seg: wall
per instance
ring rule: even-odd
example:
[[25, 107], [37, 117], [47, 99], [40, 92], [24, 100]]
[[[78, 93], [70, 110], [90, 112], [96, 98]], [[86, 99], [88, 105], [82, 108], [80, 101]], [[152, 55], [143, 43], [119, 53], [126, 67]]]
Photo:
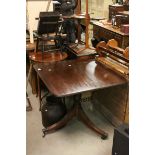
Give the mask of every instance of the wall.
[[[27, 26], [30, 32], [30, 42], [33, 43], [33, 30], [36, 30], [37, 28], [38, 21], [34, 19], [37, 17], [39, 17], [39, 12], [44, 11], [46, 11], [47, 6], [48, 2], [48, 0], [27, 0], [27, 7], [26, 5], [27, 13]], [[53, 11], [53, 5], [52, 2], [49, 8], [49, 11]]]
[[112, 0], [104, 0], [103, 14], [105, 18], [106, 17], [108, 20], [109, 16], [109, 5], [113, 4]]
[[[103, 17], [108, 18], [109, 10], [109, 8], [108, 10], [110, 4], [112, 4], [112, 0], [90, 0], [88, 1], [89, 5], [89, 12], [91, 17]], [[85, 0], [81, 0], [82, 12], [85, 12]]]

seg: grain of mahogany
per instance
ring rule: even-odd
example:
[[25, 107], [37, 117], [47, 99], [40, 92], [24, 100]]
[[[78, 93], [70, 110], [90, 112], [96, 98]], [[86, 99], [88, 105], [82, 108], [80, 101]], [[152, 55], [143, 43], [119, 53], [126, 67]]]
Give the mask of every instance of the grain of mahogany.
[[38, 77], [40, 77], [47, 87], [51, 93], [59, 97], [69, 96], [73, 95], [74, 97], [74, 102], [73, 106], [64, 117], [64, 118], [56, 123], [42, 130], [44, 135], [52, 131], [54, 131], [62, 127], [68, 123], [73, 117], [76, 117], [81, 121], [89, 128], [91, 129], [98, 134], [104, 139], [109, 135], [104, 131], [95, 126], [95, 125], [86, 115], [83, 109], [82, 108], [80, 100], [81, 98], [81, 93], [87, 91], [91, 91], [99, 89], [102, 89], [116, 85], [120, 85], [125, 83], [127, 82], [123, 77], [119, 76], [112, 71], [99, 64], [96, 64], [94, 60], [83, 60], [79, 61], [75, 60], [70, 60], [72, 61], [63, 61], [50, 63], [38, 64], [34, 65], [34, 67], [37, 73], [38, 73]]
[[29, 53], [29, 56], [30, 60], [34, 61], [35, 62], [49, 62], [60, 61], [66, 59], [68, 55], [66, 54], [68, 53], [57, 51], [52, 53], [50, 52], [36, 52], [38, 53], [34, 52]]
[[[35, 69], [38, 73], [40, 77], [44, 82], [49, 90], [55, 95], [60, 97], [74, 95], [74, 94], [81, 93], [87, 91], [92, 91], [98, 89], [104, 89], [102, 88], [110, 87], [116, 85], [120, 85], [126, 82], [126, 80], [112, 71], [101, 65], [96, 63], [94, 60], [85, 60], [81, 61], [71, 60], [72, 61], [68, 61], [49, 63], [43, 65], [41, 64], [36, 64], [34, 67]], [[41, 68], [40, 72], [37, 68]]]

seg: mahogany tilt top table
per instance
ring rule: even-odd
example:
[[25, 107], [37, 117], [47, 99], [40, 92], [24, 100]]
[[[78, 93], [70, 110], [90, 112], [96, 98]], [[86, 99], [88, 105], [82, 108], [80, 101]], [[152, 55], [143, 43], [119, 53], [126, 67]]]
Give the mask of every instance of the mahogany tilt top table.
[[[49, 132], [47, 131], [53, 131], [63, 126], [70, 120], [75, 116], [77, 116], [79, 120], [83, 122], [85, 124], [91, 129], [97, 133], [100, 134], [103, 139], [105, 139], [106, 138], [108, 134], [102, 130], [96, 127], [89, 119], [84, 112], [81, 105], [80, 101], [82, 92], [90, 91], [94, 91], [100, 89], [104, 89], [110, 87], [125, 84], [128, 82], [123, 78], [116, 73], [102, 65], [94, 61], [96, 60], [83, 60], [79, 61], [73, 60], [69, 60], [67, 61], [54, 62], [50, 63], [38, 64], [34, 65], [34, 69], [35, 69], [38, 75], [38, 76], [43, 82], [51, 93], [58, 97], [73, 96], [74, 96], [74, 104], [70, 111], [65, 115], [63, 119], [53, 125], [50, 126], [43, 130], [44, 135], [45, 134]], [[41, 91], [40, 90], [39, 95], [41, 95]]]

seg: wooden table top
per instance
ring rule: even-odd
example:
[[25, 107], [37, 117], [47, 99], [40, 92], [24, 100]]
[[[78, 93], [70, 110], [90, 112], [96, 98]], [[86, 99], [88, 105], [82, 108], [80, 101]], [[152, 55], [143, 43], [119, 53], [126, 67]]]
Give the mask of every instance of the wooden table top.
[[50, 52], [33, 52], [29, 53], [29, 57], [32, 61], [37, 62], [47, 62], [60, 61], [66, 59], [68, 55], [66, 54], [68, 53], [57, 51], [52, 53]]
[[44, 83], [46, 85], [50, 92], [59, 97], [68, 96], [88, 91], [92, 91], [94, 90], [106, 88], [127, 83], [127, 81], [122, 77], [102, 65], [95, 62], [95, 60], [83, 60], [79, 61], [73, 60], [67, 60], [69, 61], [64, 61], [49, 63], [39, 64], [35, 64], [34, 67], [39, 76]]

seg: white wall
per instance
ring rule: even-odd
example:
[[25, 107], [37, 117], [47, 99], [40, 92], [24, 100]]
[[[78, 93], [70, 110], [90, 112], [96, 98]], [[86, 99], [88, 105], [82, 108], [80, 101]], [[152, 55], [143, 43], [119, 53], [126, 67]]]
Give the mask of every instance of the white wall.
[[109, 17], [109, 5], [113, 4], [112, 0], [104, 0], [104, 2], [103, 13], [104, 17], [108, 19]]
[[[30, 32], [30, 42], [33, 43], [33, 30], [36, 30], [37, 28], [38, 21], [34, 19], [37, 17], [39, 17], [39, 13], [42, 11], [46, 11], [47, 6], [48, 2], [48, 0], [28, 0], [27, 3], [27, 7], [26, 5], [28, 20], [28, 24], [27, 26]], [[51, 4], [49, 8], [49, 11], [53, 11], [53, 4], [51, 1]]]
[[[103, 17], [108, 18], [109, 14], [109, 5], [113, 3], [112, 0], [90, 0], [88, 1], [89, 5], [89, 13], [94, 13], [94, 14], [90, 16], [92, 17]], [[82, 12], [85, 12], [85, 0], [81, 0], [81, 4]]]

